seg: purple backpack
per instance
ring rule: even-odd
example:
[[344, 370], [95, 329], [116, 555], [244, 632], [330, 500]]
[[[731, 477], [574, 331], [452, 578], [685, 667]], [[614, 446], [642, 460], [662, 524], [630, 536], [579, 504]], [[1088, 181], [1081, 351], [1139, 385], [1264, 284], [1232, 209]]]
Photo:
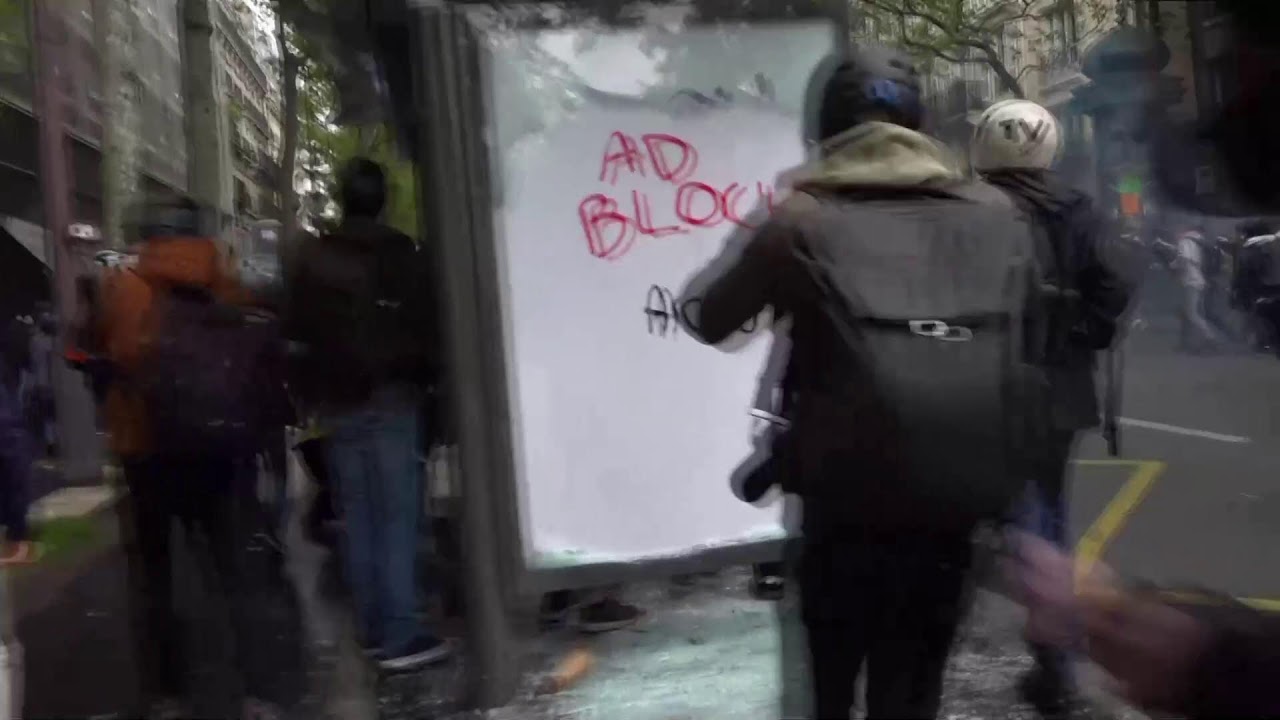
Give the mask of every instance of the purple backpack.
[[284, 395], [280, 336], [275, 319], [215, 300], [206, 290], [178, 288], [157, 294], [154, 332], [136, 378], [146, 407], [155, 448], [162, 454], [184, 456], [243, 456], [260, 450], [264, 433], [272, 422], [282, 422], [279, 399]]

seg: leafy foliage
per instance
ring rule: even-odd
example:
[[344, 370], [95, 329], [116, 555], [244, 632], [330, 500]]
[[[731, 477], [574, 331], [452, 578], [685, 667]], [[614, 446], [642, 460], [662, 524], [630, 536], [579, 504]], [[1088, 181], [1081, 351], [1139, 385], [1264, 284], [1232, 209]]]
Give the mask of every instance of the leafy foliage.
[[29, 16], [30, 0], [0, 0], [0, 77], [7, 75], [24, 75], [30, 71], [31, 53], [32, 48], [29, 35]]
[[[413, 237], [418, 237], [416, 181], [413, 166], [403, 160], [396, 148], [392, 131], [386, 126], [362, 127], [340, 127], [333, 122], [339, 107], [334, 79], [338, 55], [326, 43], [332, 8], [328, 0], [255, 0], [277, 20], [281, 55], [277, 70], [282, 83], [287, 83], [288, 62], [292, 62], [296, 71], [296, 102], [291, 106], [287, 93], [282, 124], [285, 136], [282, 144], [281, 168], [294, 164], [308, 183], [310, 194], [323, 193], [336, 198], [335, 177], [339, 169], [353, 157], [364, 155], [382, 164], [387, 173], [389, 195], [386, 219], [388, 223]], [[290, 132], [293, 136], [294, 158], [283, 157], [290, 149]], [[281, 187], [281, 197], [293, 190]]]

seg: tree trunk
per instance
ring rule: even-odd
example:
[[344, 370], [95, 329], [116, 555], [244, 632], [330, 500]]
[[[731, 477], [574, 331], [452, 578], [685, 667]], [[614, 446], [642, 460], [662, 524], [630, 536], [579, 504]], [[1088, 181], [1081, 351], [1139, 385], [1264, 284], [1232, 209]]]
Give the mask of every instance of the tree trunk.
[[216, 209], [218, 227], [211, 229], [220, 235], [224, 216], [229, 216], [231, 207], [231, 192], [229, 150], [225, 121], [218, 95], [217, 74], [219, 69], [213, 42], [213, 0], [181, 0], [184, 7], [183, 56], [185, 95], [185, 116], [187, 127], [187, 174], [188, 190], [193, 199], [207, 207]]
[[281, 156], [279, 164], [278, 193], [280, 197], [282, 242], [287, 245], [292, 243], [297, 231], [297, 196], [294, 186], [294, 182], [300, 126], [299, 117], [299, 93], [298, 89], [299, 59], [289, 48], [283, 19], [277, 14], [277, 34], [281, 56], [283, 101], [282, 106], [282, 139]]

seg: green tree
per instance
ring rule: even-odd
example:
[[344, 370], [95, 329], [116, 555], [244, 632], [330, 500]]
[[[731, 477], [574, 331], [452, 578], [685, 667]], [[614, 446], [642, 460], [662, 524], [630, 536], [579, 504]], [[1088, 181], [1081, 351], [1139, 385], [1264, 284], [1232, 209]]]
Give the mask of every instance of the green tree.
[[[333, 0], [258, 0], [276, 14], [283, 70], [288, 70], [291, 61], [293, 74], [281, 73], [284, 96], [282, 126], [281, 197], [293, 192], [292, 179], [296, 168], [310, 181], [313, 193], [335, 194], [334, 179], [338, 170], [353, 157], [364, 156], [381, 163], [387, 171], [389, 198], [385, 214], [387, 223], [413, 237], [418, 237], [419, 221], [414, 168], [397, 149], [393, 131], [385, 124], [338, 127], [338, 102], [334, 75], [345, 71], [338, 51], [332, 47]], [[291, 181], [287, 190], [283, 187], [285, 174]], [[288, 96], [292, 85], [294, 97]]]
[[31, 51], [29, 9], [31, 0], [0, 0], [0, 78], [7, 76], [27, 77], [30, 71]]
[[899, 44], [927, 63], [942, 61], [955, 64], [976, 64], [988, 66], [995, 74], [1004, 90], [1017, 97], [1026, 97], [1022, 81], [1028, 72], [1044, 67], [1050, 33], [1034, 32], [1025, 35], [1031, 58], [1019, 66], [1012, 66], [1003, 50], [1001, 38], [1005, 30], [1034, 24], [1025, 21], [1047, 22], [1052, 13], [1071, 13], [1076, 27], [1076, 43], [1082, 43], [1090, 36], [1109, 26], [1108, 17], [1121, 3], [1116, 0], [1065, 0], [1047, 5], [1039, 0], [998, 0], [976, 10], [974, 0], [859, 0], [854, 11], [856, 27], [874, 38]]

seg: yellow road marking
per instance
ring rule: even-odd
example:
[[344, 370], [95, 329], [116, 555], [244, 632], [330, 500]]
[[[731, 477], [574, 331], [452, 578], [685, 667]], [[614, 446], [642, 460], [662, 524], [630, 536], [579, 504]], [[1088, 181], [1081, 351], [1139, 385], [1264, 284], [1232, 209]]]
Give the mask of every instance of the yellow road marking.
[[1080, 461], [1080, 465], [1126, 465], [1135, 468], [1126, 482], [1084, 534], [1076, 545], [1074, 566], [1075, 581], [1078, 585], [1101, 557], [1107, 546], [1121, 530], [1130, 516], [1149, 492], [1155, 481], [1167, 466], [1161, 461]]
[[[1119, 466], [1135, 468], [1128, 479], [1080, 539], [1075, 548], [1074, 578], [1077, 585], [1102, 557], [1109, 544], [1113, 541], [1167, 467], [1162, 461], [1106, 459], [1102, 460], [1079, 460], [1074, 463], [1081, 466]], [[1280, 612], [1280, 599], [1256, 598], [1237, 598], [1240, 602], [1260, 610], [1271, 612]], [[1195, 601], [1196, 597], [1193, 593], [1168, 592], [1164, 594], [1172, 599]]]

